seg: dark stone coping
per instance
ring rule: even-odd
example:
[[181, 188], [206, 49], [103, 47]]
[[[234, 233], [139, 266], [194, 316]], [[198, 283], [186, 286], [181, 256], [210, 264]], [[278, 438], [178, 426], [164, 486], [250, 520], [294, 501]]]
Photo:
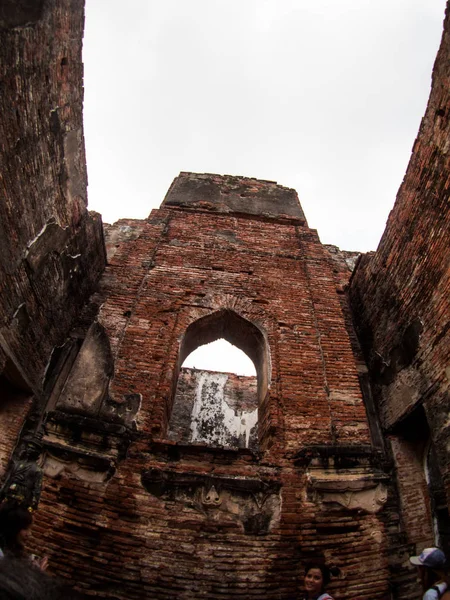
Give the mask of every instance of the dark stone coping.
[[50, 453], [63, 460], [77, 460], [87, 468], [94, 471], [107, 472], [114, 473], [117, 463], [117, 459], [85, 448], [77, 448], [63, 444], [46, 440], [44, 440], [43, 447], [51, 452]]
[[[236, 218], [264, 222], [270, 220], [271, 223], [282, 225], [297, 226], [308, 226], [305, 218], [291, 217], [284, 215], [274, 215], [267, 213], [254, 214], [235, 210], [226, 212], [216, 209], [212, 206], [207, 208], [199, 208], [196, 204], [188, 205], [169, 203], [171, 204], [164, 204], [163, 207], [175, 211], [186, 212], [186, 211], [198, 213], [202, 214], [206, 213], [215, 212], [225, 216], [232, 216]], [[151, 219], [147, 221], [153, 223]]]
[[298, 466], [309, 464], [312, 460], [317, 458], [326, 463], [333, 458], [335, 468], [348, 468], [366, 463], [372, 467], [382, 468], [387, 466], [387, 457], [383, 452], [369, 445], [347, 445], [332, 444], [328, 445], [311, 445], [303, 448], [294, 455], [294, 463]]
[[279, 185], [274, 182], [247, 177], [212, 174], [204, 174], [181, 172], [179, 176], [175, 178], [161, 206], [170, 207], [195, 208], [228, 214], [235, 213], [247, 214], [269, 218], [294, 218], [306, 224], [304, 215], [295, 190]]
[[128, 427], [126, 425], [89, 417], [75, 413], [71, 413], [63, 411], [53, 411], [48, 413], [46, 421], [52, 423], [65, 425], [73, 430], [79, 429], [100, 432], [120, 436], [132, 434], [132, 430]]
[[237, 492], [250, 493], [257, 493], [264, 492], [277, 493], [280, 489], [282, 484], [278, 481], [266, 480], [259, 478], [240, 476], [212, 475], [207, 473], [185, 472], [179, 472], [166, 469], [156, 468], [152, 468], [143, 472], [141, 478], [144, 488], [155, 496], [159, 497], [163, 495], [172, 488], [187, 488], [191, 489], [207, 485], [210, 486], [214, 485], [217, 489], [226, 489]]
[[261, 457], [261, 453], [245, 448], [228, 448], [221, 446], [213, 446], [202, 443], [181, 443], [168, 440], [154, 440], [150, 443], [149, 450], [153, 455], [161, 456], [173, 461], [177, 461], [186, 456], [197, 456], [205, 454], [219, 458], [223, 458], [232, 461], [243, 459], [248, 463], [249, 461], [254, 463], [259, 461]]

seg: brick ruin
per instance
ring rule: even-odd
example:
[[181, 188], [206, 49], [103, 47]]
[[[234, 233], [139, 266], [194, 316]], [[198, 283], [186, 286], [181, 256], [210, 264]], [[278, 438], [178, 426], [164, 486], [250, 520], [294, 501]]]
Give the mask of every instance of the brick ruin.
[[444, 33], [434, 68], [430, 98], [413, 150], [409, 165], [377, 251], [362, 256], [350, 282], [349, 295], [358, 337], [363, 347], [382, 430], [396, 468], [403, 520], [408, 539], [418, 547], [429, 546], [437, 536], [444, 548], [450, 550], [450, 522], [448, 512], [448, 500], [450, 496], [449, 414], [450, 348], [449, 332], [450, 320], [450, 198], [450, 42], [449, 9], [447, 5]]
[[[0, 206], [0, 425], [0, 466], [3, 479], [28, 434], [41, 437], [44, 480], [31, 541], [36, 549], [46, 547], [52, 572], [66, 578], [88, 597], [117, 599], [166, 598], [295, 598], [301, 579], [301, 563], [320, 556], [342, 569], [330, 588], [334, 597], [366, 600], [419, 598], [418, 586], [407, 555], [437, 542], [449, 548], [450, 461], [448, 447], [449, 379], [449, 207], [450, 19], [448, 7], [440, 50], [434, 67], [432, 91], [407, 172], [377, 252], [360, 256], [321, 244], [316, 231], [309, 228], [295, 191], [271, 182], [242, 177], [181, 173], [174, 181], [161, 206], [145, 220], [127, 219], [102, 227], [101, 216], [87, 211], [87, 183], [82, 123], [83, 0], [22, 1], [0, 6], [2, 196]], [[182, 368], [184, 360], [195, 348], [222, 337], [246, 353], [255, 364], [256, 378]]]

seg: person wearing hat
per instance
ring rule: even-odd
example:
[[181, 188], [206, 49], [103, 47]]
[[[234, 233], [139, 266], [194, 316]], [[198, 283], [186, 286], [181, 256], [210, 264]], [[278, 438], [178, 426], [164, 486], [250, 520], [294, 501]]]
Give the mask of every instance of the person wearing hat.
[[419, 575], [424, 593], [423, 600], [450, 600], [450, 589], [447, 581], [446, 564], [446, 558], [444, 554], [438, 547], [425, 548], [420, 555], [410, 557], [410, 562], [418, 568]]

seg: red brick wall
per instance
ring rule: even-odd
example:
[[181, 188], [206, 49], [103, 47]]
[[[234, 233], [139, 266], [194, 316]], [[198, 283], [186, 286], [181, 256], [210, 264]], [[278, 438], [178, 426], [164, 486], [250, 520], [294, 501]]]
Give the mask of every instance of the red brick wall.
[[[265, 597], [275, 599], [294, 596], [301, 580], [301, 566], [307, 557], [321, 553], [341, 567], [342, 575], [332, 586], [333, 596], [342, 600], [349, 597], [365, 600], [386, 598], [387, 576], [385, 529], [378, 516], [349, 511], [337, 505], [331, 507], [319, 506], [307, 497], [305, 474], [280, 461], [276, 469], [282, 468], [282, 513], [279, 525], [266, 536], [245, 535], [233, 515], [210, 509], [201, 511], [194, 505], [157, 499], [143, 489], [140, 483], [140, 473], [151, 465], [158, 464], [142, 444], [131, 449], [126, 463], [108, 485], [90, 484], [65, 476], [59, 479], [46, 479], [40, 508], [36, 516], [35, 535], [39, 540], [36, 550], [49, 552], [51, 572], [65, 575], [81, 588], [101, 597], [127, 599], [151, 597], [169, 599], [176, 594], [181, 598], [216, 598], [230, 596], [245, 598]], [[183, 459], [171, 466], [181, 472], [210, 469], [235, 476], [263, 473], [266, 477], [270, 470], [267, 463], [258, 468], [247, 455], [230, 462], [230, 456], [211, 456], [205, 451], [202, 455]], [[167, 469], [167, 458], [160, 458], [160, 465]]]
[[434, 545], [434, 538], [431, 515], [430, 499], [424, 469], [424, 444], [409, 442], [401, 438], [393, 437], [390, 440], [393, 455], [398, 474], [397, 483], [401, 501], [402, 517], [408, 536], [408, 540], [416, 546], [418, 550]]
[[16, 389], [4, 378], [0, 377], [0, 429], [1, 433], [0, 438], [0, 480], [2, 480], [8, 466], [8, 462], [16, 445], [18, 436], [21, 430], [24, 420], [31, 405], [31, 399], [29, 395]]
[[[354, 320], [368, 364], [380, 420], [385, 432], [392, 433], [390, 445], [395, 466], [402, 520], [406, 533], [405, 542], [413, 544], [409, 552], [435, 544], [429, 492], [425, 478], [423, 452], [425, 439], [420, 433], [427, 429], [438, 458], [438, 467], [447, 490], [448, 506], [450, 506], [450, 463], [448, 450], [450, 397], [450, 374], [447, 369], [450, 362], [449, 325], [450, 315], [450, 273], [449, 250], [450, 228], [450, 155], [447, 148], [450, 135], [450, 13], [448, 5], [443, 36], [433, 72], [431, 96], [413, 150], [407, 171], [377, 251], [362, 257], [352, 277], [349, 293]], [[448, 540], [443, 536], [439, 542], [446, 544]]]
[[33, 2], [10, 2], [2, 4], [0, 36], [0, 78], [3, 84], [0, 99], [0, 151], [2, 191], [0, 199], [0, 346], [13, 364], [24, 385], [36, 393], [41, 393], [44, 375], [54, 347], [62, 345], [80, 310], [92, 291], [105, 265], [101, 217], [87, 212], [87, 179], [82, 121], [83, 87], [83, 68], [81, 55], [84, 20], [84, 0], [37, 0]]
[[[351, 281], [350, 296], [357, 329], [368, 360], [382, 424], [387, 429], [392, 429], [419, 404], [423, 404], [450, 502], [450, 463], [448, 449], [450, 397], [449, 393], [450, 375], [448, 368], [450, 361], [449, 326], [450, 320], [450, 273], [449, 250], [450, 228], [450, 154], [448, 148], [450, 136], [450, 15], [447, 7], [443, 38], [433, 71], [431, 94], [406, 174], [377, 251], [364, 256], [359, 263]], [[408, 468], [404, 472], [399, 467], [399, 479], [409, 480], [413, 475]]]
[[[81, 416], [74, 426], [51, 431], [46, 438], [44, 490], [34, 532], [35, 552], [50, 554], [50, 571], [65, 575], [88, 595], [111, 599], [229, 597], [278, 599], [295, 595], [301, 578], [300, 565], [311, 556], [322, 555], [342, 568], [342, 575], [330, 588], [336, 599], [381, 600], [388, 597], [388, 556], [398, 551], [396, 567], [401, 570], [406, 548], [392, 484], [385, 509], [374, 512], [366, 500], [383, 467], [370, 452], [370, 434], [358, 379], [364, 368], [343, 292], [348, 274], [339, 254], [320, 245], [316, 232], [308, 228], [294, 191], [266, 182], [243, 178], [184, 174], [173, 185], [161, 209], [153, 212], [147, 221], [125, 220], [106, 228], [110, 264], [76, 334], [85, 332], [97, 310], [108, 341], [102, 358], [114, 357], [114, 376], [102, 402], [127, 410], [130, 395], [142, 399], [135, 423], [117, 417], [112, 408], [104, 421]], [[11, 374], [13, 362], [31, 388], [39, 391], [52, 349], [66, 340], [67, 331], [105, 264], [100, 218], [86, 213], [86, 177], [81, 116], [82, 100], [81, 44], [84, 8], [79, 0], [49, 1], [35, 4], [25, 16], [11, 2], [1, 35], [3, 89], [0, 134], [6, 196], [0, 210], [5, 231], [0, 274], [2, 311], [0, 365]], [[435, 68], [430, 101], [404, 182], [377, 253], [363, 257], [352, 280], [350, 295], [360, 336], [369, 362], [384, 427], [394, 427], [417, 403], [423, 401], [445, 480], [450, 480], [447, 448], [449, 364], [448, 325], [449, 153], [449, 18]], [[202, 317], [223, 311], [232, 311], [258, 328], [270, 352], [268, 392], [259, 404], [259, 452], [171, 442], [167, 436], [179, 363], [179, 348], [188, 327]], [[425, 489], [416, 447], [392, 440], [408, 542], [425, 543], [429, 538]], [[30, 402], [14, 393], [0, 409], [4, 434], [0, 447], [1, 467], [7, 462]], [[397, 598], [411, 598], [411, 581], [397, 583]], [[350, 508], [356, 496], [355, 484], [365, 496], [359, 508]]]
[[[271, 396], [279, 394], [279, 386], [283, 385], [284, 419], [290, 424], [285, 428], [286, 443], [294, 448], [306, 443], [328, 443], [335, 439], [363, 444], [368, 441], [364, 410], [355, 369], [355, 362], [345, 328], [333, 277], [323, 249], [314, 233], [305, 228], [205, 213], [169, 211], [155, 211], [139, 238], [133, 244], [125, 243], [123, 255], [118, 248], [107, 275], [108, 300], [102, 307], [101, 318], [109, 333], [116, 359], [115, 394], [128, 393], [131, 378], [134, 390], [142, 390], [144, 412], [147, 416], [146, 426], [157, 427], [165, 434], [175, 373], [178, 342], [189, 324], [208, 313], [223, 308], [234, 309], [244, 317], [260, 325], [267, 332], [272, 359]], [[220, 234], [224, 231], [231, 232], [237, 237], [235, 243]], [[304, 416], [312, 416], [305, 428]], [[135, 356], [136, 343], [140, 347], [139, 356]], [[320, 413], [320, 420], [314, 420], [314, 413]], [[129, 317], [124, 316], [127, 310], [133, 311]], [[146, 405], [151, 406], [151, 412], [145, 411]], [[148, 377], [154, 382], [150, 389]]]
[[[308, 466], [312, 459], [299, 458], [301, 452], [322, 445], [326, 455], [320, 477], [333, 473], [354, 473], [361, 448], [370, 449], [369, 430], [358, 381], [356, 363], [346, 328], [330, 256], [302, 218], [221, 213], [200, 204], [182, 208], [170, 206], [153, 211], [147, 222], [125, 221], [108, 228], [109, 264], [96, 302], [102, 305], [98, 318], [108, 334], [116, 366], [109, 392], [119, 403], [125, 394], [141, 394], [142, 401], [130, 447], [109, 481], [102, 483], [82, 469], [83, 459], [70, 458], [57, 478], [46, 476], [36, 534], [49, 550], [54, 571], [66, 574], [89, 594], [115, 598], [230, 597], [278, 599], [296, 594], [301, 578], [301, 564], [310, 557], [320, 555], [342, 567], [342, 576], [332, 584], [335, 598], [385, 599], [388, 581], [385, 523], [380, 514], [327, 501], [313, 488]], [[269, 392], [260, 405], [259, 452], [213, 448], [203, 444], [179, 444], [166, 440], [178, 367], [178, 351], [188, 326], [200, 318], [222, 310], [232, 311], [258, 328], [270, 348]], [[333, 458], [336, 447], [353, 449], [354, 458], [348, 461]], [[216, 507], [203, 500], [208, 488], [221, 496]], [[357, 473], [373, 473], [368, 464]]]

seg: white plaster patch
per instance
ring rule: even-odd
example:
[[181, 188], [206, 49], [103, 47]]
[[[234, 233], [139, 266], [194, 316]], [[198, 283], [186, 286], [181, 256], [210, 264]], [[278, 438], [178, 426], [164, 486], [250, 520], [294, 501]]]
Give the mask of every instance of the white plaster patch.
[[224, 373], [201, 372], [197, 375], [196, 394], [191, 416], [191, 436], [190, 441], [199, 441], [214, 445], [229, 446], [233, 440], [245, 439], [245, 447], [249, 447], [251, 431], [258, 422], [258, 409], [249, 412], [241, 411], [236, 412], [227, 402], [225, 396], [225, 386], [228, 380], [228, 375]]

